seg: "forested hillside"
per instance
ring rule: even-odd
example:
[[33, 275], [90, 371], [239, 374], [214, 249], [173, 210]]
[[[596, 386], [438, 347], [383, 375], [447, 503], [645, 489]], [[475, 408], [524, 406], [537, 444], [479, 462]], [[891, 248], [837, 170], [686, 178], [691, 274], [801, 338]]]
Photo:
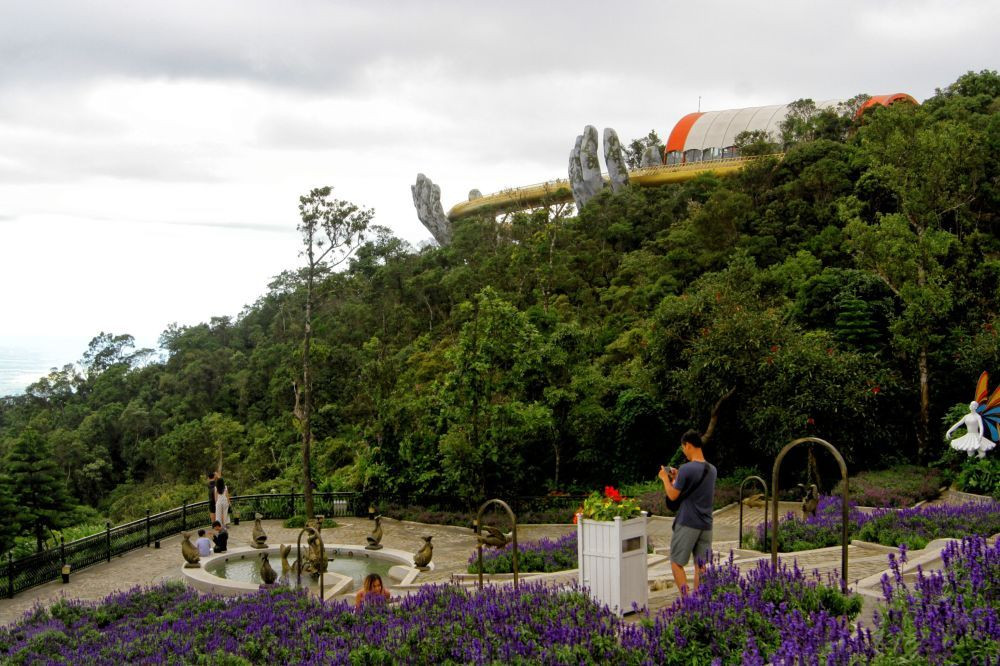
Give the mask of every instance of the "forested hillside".
[[[686, 428], [712, 429], [710, 456], [723, 475], [741, 465], [767, 471], [777, 450], [795, 436], [816, 435], [837, 444], [855, 471], [902, 461], [931, 462], [944, 452], [942, 419], [953, 404], [970, 401], [980, 371], [1000, 372], [1000, 75], [968, 73], [921, 105], [871, 109], [859, 120], [806, 112], [798, 119], [784, 160], [764, 159], [731, 178], [703, 177], [685, 184], [601, 194], [575, 217], [554, 217], [546, 211], [456, 223], [452, 245], [415, 250], [383, 229], [357, 251], [346, 271], [325, 273], [317, 295], [312, 344], [314, 374], [313, 473], [321, 488], [362, 490], [386, 498], [452, 495], [475, 498], [590, 488], [653, 477]], [[223, 451], [225, 475], [236, 492], [301, 489], [301, 439], [294, 416], [293, 380], [300, 376], [304, 307], [303, 273], [291, 267], [238, 317], [164, 331], [162, 362], [133, 349], [129, 335], [97, 336], [79, 365], [69, 365], [0, 403], [0, 452], [5, 460], [2, 496], [19, 500], [19, 507], [1, 507], [6, 532], [31, 530], [23, 499], [39, 491], [96, 507], [116, 519], [202, 497], [201, 479]]]

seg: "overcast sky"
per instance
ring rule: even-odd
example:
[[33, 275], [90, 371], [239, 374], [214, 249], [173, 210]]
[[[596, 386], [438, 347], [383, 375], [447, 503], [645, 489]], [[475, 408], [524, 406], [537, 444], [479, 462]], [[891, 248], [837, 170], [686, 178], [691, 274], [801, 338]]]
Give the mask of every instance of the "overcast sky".
[[664, 139], [677, 119], [700, 106], [704, 110], [781, 103], [804, 97], [824, 99], [905, 91], [922, 100], [966, 71], [998, 68], [1000, 2], [973, 2], [678, 2], [667, 0], [623, 2], [431, 2], [215, 1], [134, 2], [0, 0], [0, 346], [43, 354], [47, 365], [76, 359], [96, 332], [130, 333], [149, 346], [169, 323], [194, 324], [213, 316], [234, 315], [264, 292], [271, 276], [298, 264], [297, 197], [315, 186], [333, 185], [336, 196], [376, 209], [376, 221], [415, 244], [430, 238], [413, 213], [410, 186], [421, 171], [441, 186], [446, 210], [466, 196], [565, 176], [568, 152], [585, 124], [616, 128], [624, 142], [656, 129]]

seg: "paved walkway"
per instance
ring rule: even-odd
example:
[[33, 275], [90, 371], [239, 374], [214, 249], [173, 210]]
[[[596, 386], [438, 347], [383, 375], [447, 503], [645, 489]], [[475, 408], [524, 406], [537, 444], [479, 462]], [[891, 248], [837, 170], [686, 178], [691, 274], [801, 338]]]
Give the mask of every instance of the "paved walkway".
[[[52, 582], [24, 591], [13, 598], [0, 600], [0, 626], [12, 623], [37, 604], [48, 605], [62, 597], [90, 600], [99, 600], [114, 592], [174, 580], [182, 580], [181, 569], [184, 562], [180, 552], [180, 535], [161, 540], [161, 548], [142, 548], [112, 559], [111, 563], [102, 563], [71, 573], [70, 583]], [[423, 536], [432, 536], [435, 570], [420, 574], [420, 582], [449, 582], [452, 572], [466, 572], [468, 558], [477, 545], [474, 534], [469, 528], [418, 524], [383, 518], [383, 545], [415, 553], [424, 543]], [[374, 524], [366, 518], [343, 518], [335, 528], [324, 527], [323, 541], [328, 544], [364, 544]], [[518, 540], [522, 542], [563, 535], [575, 529], [574, 525], [556, 526], [519, 525]], [[295, 543], [300, 530], [283, 528], [280, 521], [262, 521], [270, 544]], [[245, 521], [230, 528], [230, 547], [249, 545], [253, 523]]]
[[[84, 600], [99, 600], [116, 591], [173, 580], [181, 580], [180, 535], [162, 540], [160, 549], [143, 548], [72, 574], [70, 584], [54, 582], [25, 591], [13, 598], [0, 600], [0, 626], [13, 622], [37, 604], [47, 605], [64, 596]], [[382, 542], [386, 547], [415, 552], [423, 543], [423, 536], [433, 536], [435, 570], [420, 575], [419, 582], [448, 582], [454, 573], [466, 573], [469, 556], [475, 551], [476, 539], [469, 528], [418, 524], [384, 518], [382, 524], [384, 535]], [[768, 557], [761, 553], [737, 550], [739, 514], [738, 506], [732, 505], [716, 512], [713, 531], [715, 552], [727, 555], [732, 549], [740, 565], [752, 565], [755, 560]], [[886, 569], [886, 550], [855, 545], [849, 547], [849, 572], [851, 582]], [[666, 559], [649, 568], [651, 613], [669, 605], [678, 597]], [[326, 544], [363, 544], [374, 524], [364, 518], [345, 518], [334, 528], [325, 528], [323, 534]], [[784, 555], [783, 559], [796, 559], [801, 567], [824, 574], [839, 570], [841, 559], [839, 547]], [[554, 538], [576, 530], [573, 525], [520, 525], [518, 532], [519, 542], [523, 543], [545, 537]], [[652, 517], [648, 531], [651, 546], [659, 553], [668, 553], [672, 522], [670, 518]], [[295, 543], [299, 530], [282, 528], [280, 521], [263, 521], [269, 544]], [[244, 522], [231, 528], [230, 546], [248, 545], [253, 524]], [[764, 517], [764, 508], [744, 507], [744, 533], [754, 530]], [[798, 503], [782, 502], [779, 507], [779, 515], [798, 510]]]

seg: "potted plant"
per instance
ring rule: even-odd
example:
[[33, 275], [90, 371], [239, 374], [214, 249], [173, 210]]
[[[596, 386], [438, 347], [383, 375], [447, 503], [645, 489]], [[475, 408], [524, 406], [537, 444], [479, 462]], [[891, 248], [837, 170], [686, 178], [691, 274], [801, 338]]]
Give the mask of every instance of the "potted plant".
[[641, 510], [637, 499], [624, 497], [614, 488], [608, 485], [602, 494], [595, 492], [586, 499], [574, 519], [578, 532], [578, 548], [579, 582], [596, 602], [607, 605], [612, 611], [620, 615], [631, 612], [634, 604], [638, 609], [646, 609], [648, 597], [647, 570], [647, 513]]

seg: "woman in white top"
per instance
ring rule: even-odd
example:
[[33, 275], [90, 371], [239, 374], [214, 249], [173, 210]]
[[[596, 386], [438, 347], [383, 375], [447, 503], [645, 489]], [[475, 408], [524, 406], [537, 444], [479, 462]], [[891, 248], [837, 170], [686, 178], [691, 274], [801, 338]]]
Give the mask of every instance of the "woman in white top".
[[223, 529], [228, 529], [228, 514], [230, 505], [227, 488], [223, 479], [221, 477], [216, 480], [216, 518], [221, 524]]

